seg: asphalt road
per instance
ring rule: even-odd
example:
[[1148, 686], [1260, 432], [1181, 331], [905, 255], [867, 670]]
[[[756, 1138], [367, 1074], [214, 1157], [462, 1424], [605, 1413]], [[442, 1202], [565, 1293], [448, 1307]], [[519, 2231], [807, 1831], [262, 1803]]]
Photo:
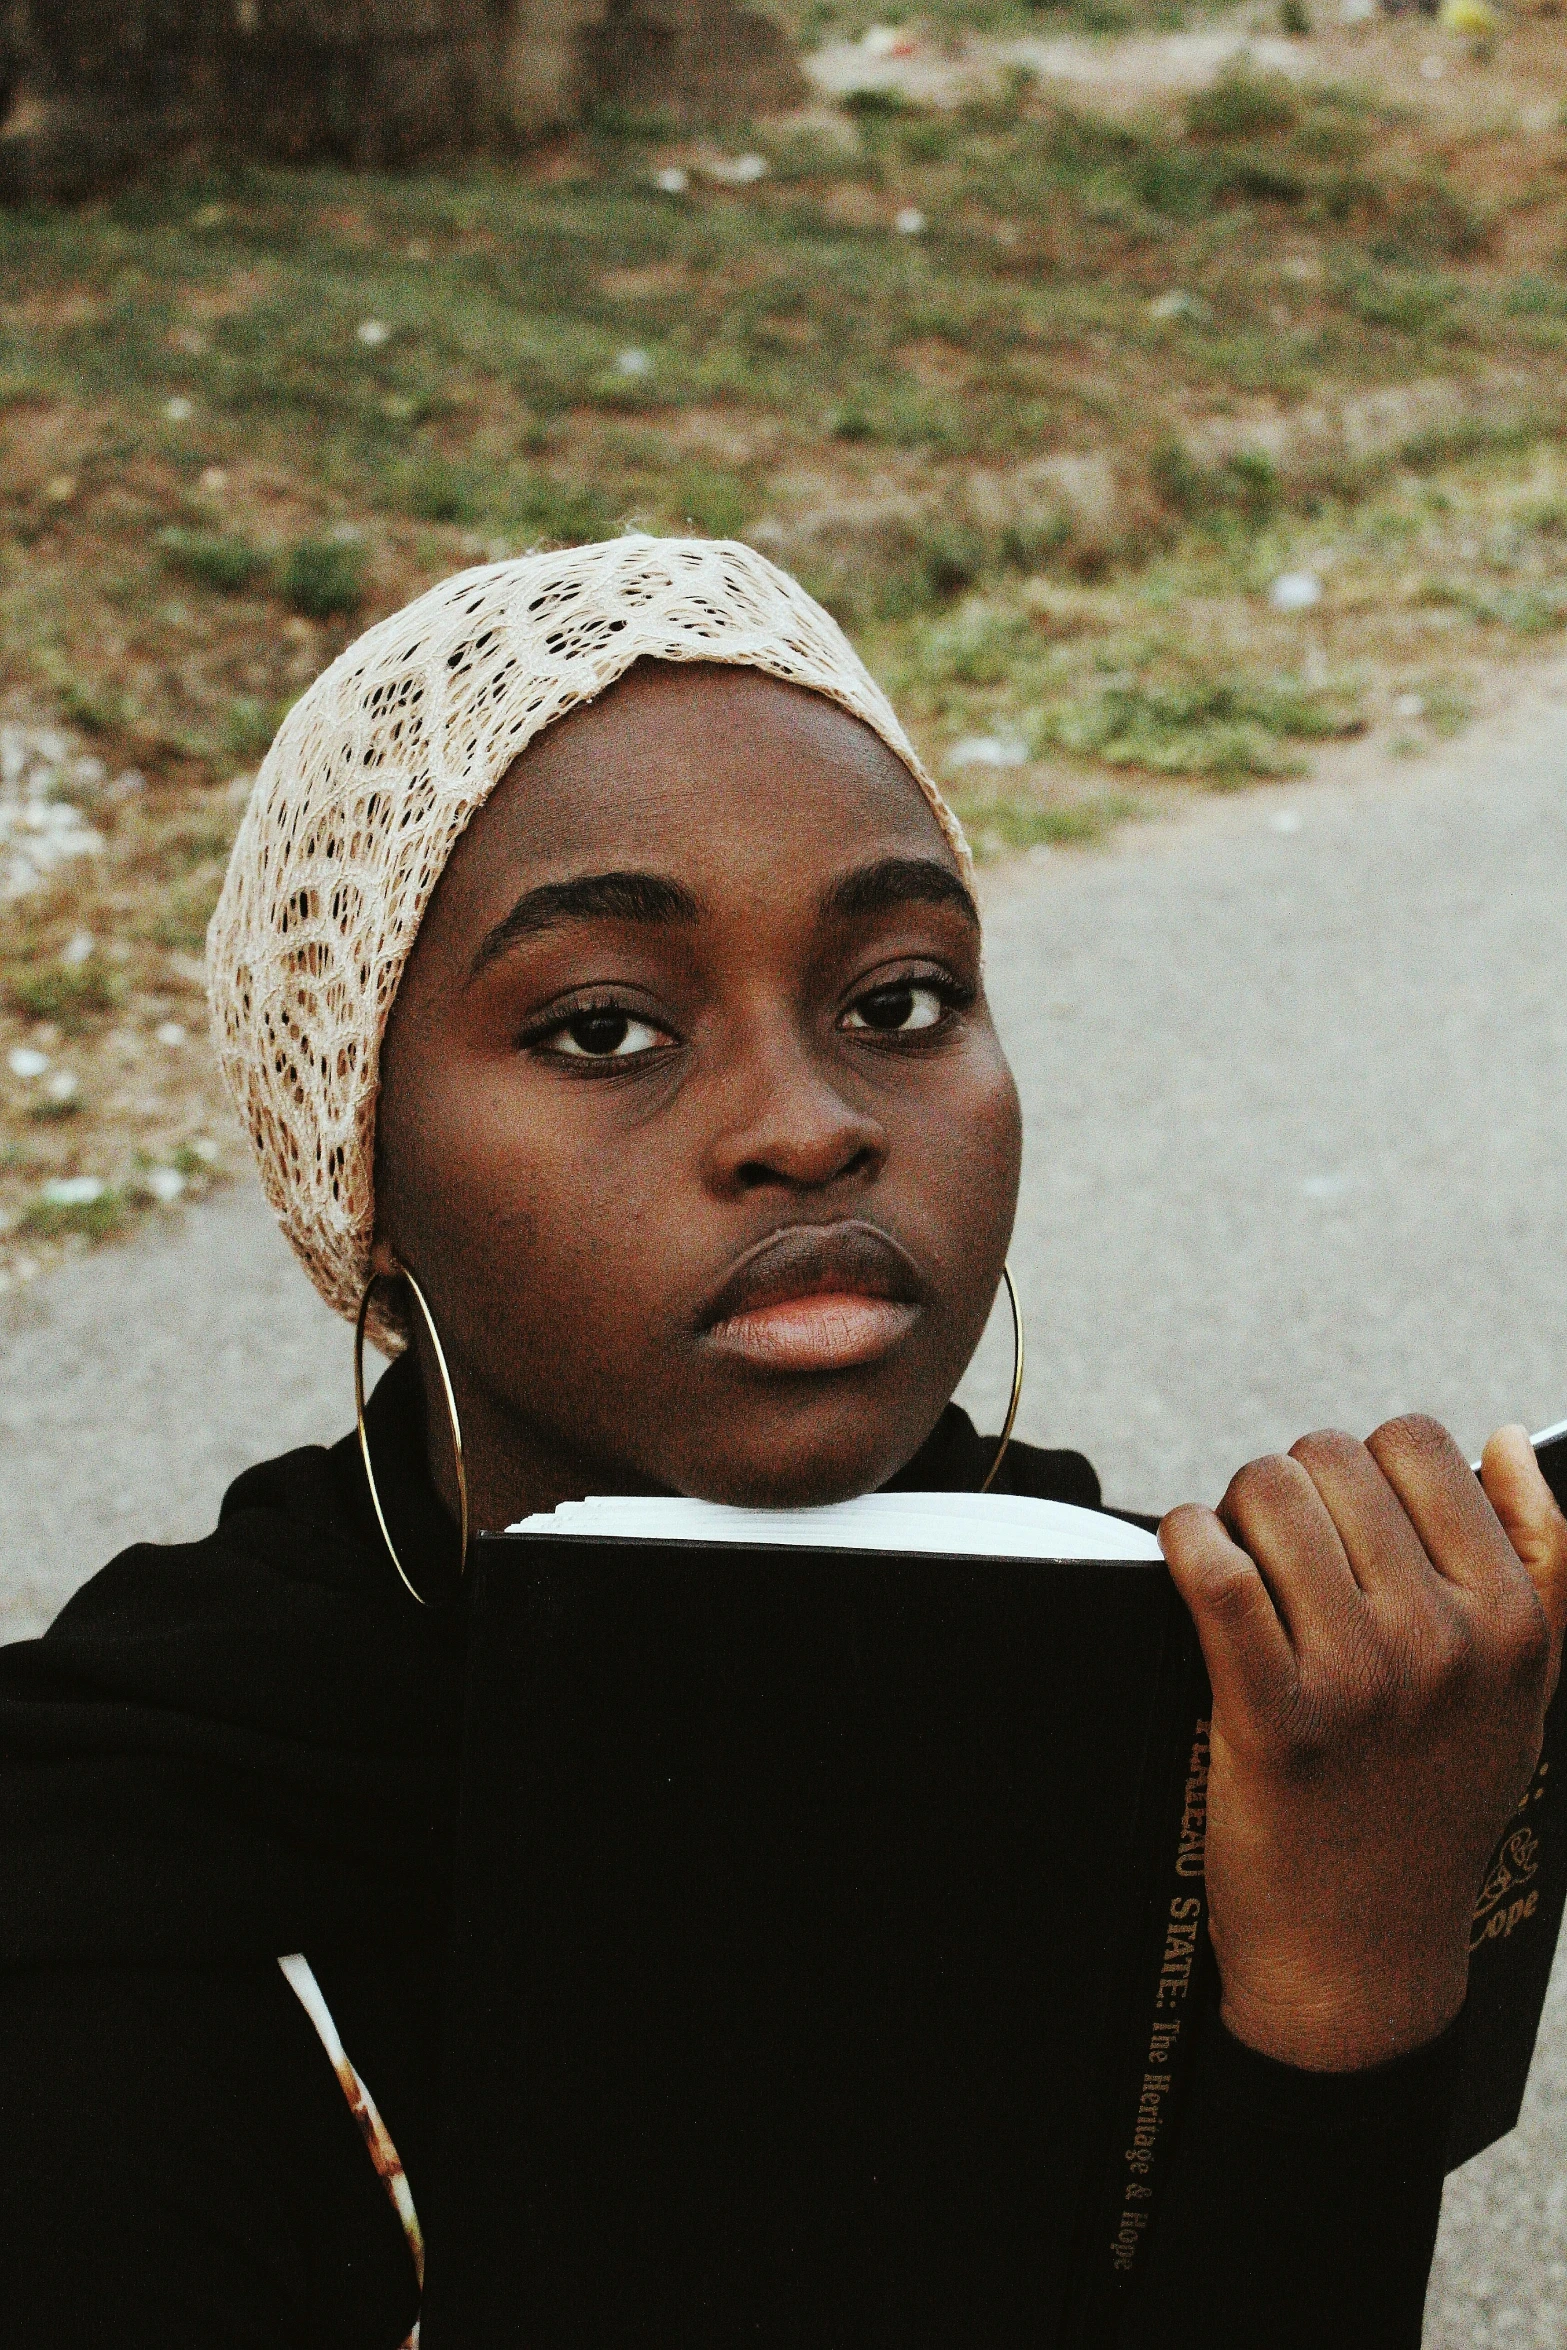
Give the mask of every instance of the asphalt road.
[[[1029, 1145], [1014, 1261], [1027, 1307], [1030, 1370], [1021, 1430], [1090, 1451], [1113, 1499], [1150, 1508], [1217, 1494], [1240, 1461], [1326, 1423], [1363, 1431], [1402, 1408], [1436, 1410], [1472, 1449], [1503, 1418], [1541, 1424], [1567, 1414], [1567, 723], [1552, 711], [1403, 775], [1209, 800], [1185, 820], [1130, 829], [1107, 853], [1027, 859], [987, 879], [992, 993], [1025, 1097]], [[345, 1428], [351, 1411], [349, 1335], [315, 1301], [249, 1190], [238, 1189], [155, 1238], [77, 1263], [0, 1312], [0, 1630], [35, 1630], [85, 1574], [126, 1541], [204, 1527], [228, 1476], [257, 1456]], [[1562, 1966], [1520, 2130], [1450, 2183], [1425, 2338], [1433, 2350], [1560, 2350], [1567, 2337], [1567, 1966]], [[965, 1388], [993, 1422], [1008, 1363], [998, 1326]]]

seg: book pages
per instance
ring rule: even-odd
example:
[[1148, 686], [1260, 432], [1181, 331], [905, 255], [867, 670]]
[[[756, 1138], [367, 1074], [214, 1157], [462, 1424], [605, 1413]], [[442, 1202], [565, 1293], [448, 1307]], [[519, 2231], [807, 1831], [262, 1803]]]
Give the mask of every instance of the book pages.
[[1162, 1556], [1155, 1536], [1114, 1516], [1051, 1500], [1001, 1494], [904, 1492], [867, 1495], [821, 1507], [784, 1510], [744, 1508], [678, 1496], [595, 1496], [522, 1519], [507, 1532], [592, 1539], [807, 1547], [1062, 1561], [1147, 1562]]

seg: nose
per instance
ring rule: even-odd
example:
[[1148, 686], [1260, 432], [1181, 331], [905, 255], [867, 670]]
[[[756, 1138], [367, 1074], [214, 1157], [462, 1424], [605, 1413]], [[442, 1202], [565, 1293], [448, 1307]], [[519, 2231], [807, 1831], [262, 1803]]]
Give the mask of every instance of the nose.
[[798, 1024], [778, 1009], [773, 1016], [748, 1022], [715, 1089], [713, 1124], [706, 1150], [708, 1180], [723, 1197], [774, 1186], [785, 1191], [816, 1191], [842, 1182], [857, 1185], [873, 1178], [885, 1162], [889, 1142], [880, 1121], [846, 1092], [839, 1073]]

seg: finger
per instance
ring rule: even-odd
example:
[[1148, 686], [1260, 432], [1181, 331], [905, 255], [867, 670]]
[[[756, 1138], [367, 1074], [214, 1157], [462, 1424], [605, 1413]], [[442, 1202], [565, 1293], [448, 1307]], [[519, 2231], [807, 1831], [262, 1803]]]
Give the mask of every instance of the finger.
[[1232, 1480], [1217, 1513], [1228, 1530], [1257, 1565], [1298, 1659], [1310, 1649], [1338, 1643], [1361, 1598], [1334, 1521], [1304, 1468], [1291, 1458], [1274, 1454], [1250, 1463]]
[[1194, 1620], [1218, 1711], [1225, 1716], [1253, 1720], [1277, 1711], [1295, 1687], [1295, 1664], [1289, 1640], [1254, 1560], [1230, 1538], [1215, 1512], [1196, 1505], [1182, 1505], [1165, 1516], [1158, 1534], [1173, 1580]]
[[1446, 1429], [1427, 1415], [1407, 1415], [1383, 1424], [1367, 1440], [1367, 1449], [1398, 1499], [1437, 1574], [1492, 1606], [1516, 1592], [1518, 1562], [1484, 1490]]
[[1306, 1472], [1333, 1521], [1353, 1577], [1362, 1591], [1385, 1604], [1407, 1598], [1414, 1588], [1436, 1589], [1441, 1581], [1404, 1506], [1369, 1448], [1340, 1431], [1324, 1431], [1302, 1438], [1291, 1449], [1291, 1458]]
[[1561, 1666], [1563, 1640], [1567, 1625], [1567, 1522], [1546, 1481], [1524, 1427], [1511, 1424], [1493, 1433], [1485, 1448], [1480, 1472], [1485, 1492], [1515, 1553], [1526, 1568], [1544, 1611], [1552, 1640], [1548, 1689], [1554, 1691]]

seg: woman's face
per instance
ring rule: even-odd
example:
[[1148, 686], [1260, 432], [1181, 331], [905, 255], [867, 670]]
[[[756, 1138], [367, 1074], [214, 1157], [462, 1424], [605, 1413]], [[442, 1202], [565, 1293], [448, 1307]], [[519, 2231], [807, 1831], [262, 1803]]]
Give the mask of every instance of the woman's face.
[[[1018, 1099], [981, 990], [977, 913], [935, 819], [903, 766], [870, 730], [826, 700], [748, 669], [645, 665], [531, 745], [463, 835], [440, 881], [407, 966], [385, 1038], [378, 1144], [377, 1267], [406, 1263], [420, 1279], [442, 1336], [462, 1415], [475, 1523], [486, 1526], [588, 1491], [667, 1489], [750, 1505], [819, 1503], [875, 1487], [906, 1463], [931, 1429], [975, 1348], [995, 1293], [1015, 1210], [1020, 1146]], [[436, 1433], [431, 1464], [451, 1500], [446, 1444]]]

